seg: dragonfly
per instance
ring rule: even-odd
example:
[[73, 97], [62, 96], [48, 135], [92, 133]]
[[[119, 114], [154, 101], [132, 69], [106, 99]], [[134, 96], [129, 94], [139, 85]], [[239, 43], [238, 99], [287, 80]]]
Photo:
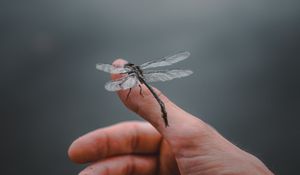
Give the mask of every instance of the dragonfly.
[[191, 75], [193, 72], [190, 70], [179, 69], [157, 70], [153, 69], [148, 70], [146, 69], [172, 65], [180, 61], [184, 60], [190, 56], [190, 52], [185, 51], [179, 52], [173, 55], [168, 56], [150, 61], [140, 65], [136, 65], [131, 63], [127, 63], [122, 67], [117, 67], [110, 64], [102, 64], [100, 63], [96, 64], [96, 69], [112, 74], [122, 74], [126, 75], [121, 78], [109, 81], [105, 85], [105, 89], [109, 91], [114, 91], [125, 90], [129, 89], [128, 94], [127, 92], [126, 101], [129, 96], [132, 88], [139, 86], [140, 90], [140, 95], [142, 95], [142, 84], [144, 84], [149, 90], [158, 103], [160, 107], [163, 121], [164, 121], [165, 127], [169, 126], [168, 118], [166, 108], [164, 103], [153, 89], [148, 83], [153, 82], [162, 82], [172, 80], [172, 79], [185, 77]]

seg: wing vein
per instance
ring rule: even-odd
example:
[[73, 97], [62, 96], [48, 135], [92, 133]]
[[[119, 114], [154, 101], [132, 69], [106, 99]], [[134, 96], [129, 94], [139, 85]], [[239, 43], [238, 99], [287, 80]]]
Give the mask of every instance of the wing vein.
[[143, 69], [153, 68], [156, 67], [167, 66], [183, 60], [189, 57], [190, 55], [190, 53], [185, 51], [186, 52], [180, 52], [174, 55], [169, 56], [159, 59], [150, 61], [145, 63], [139, 66]]
[[190, 70], [173, 69], [171, 70], [152, 70], [144, 71], [143, 75], [145, 80], [145, 81], [150, 82], [167, 81], [177, 78], [180, 78], [188, 76], [192, 74], [193, 72]]

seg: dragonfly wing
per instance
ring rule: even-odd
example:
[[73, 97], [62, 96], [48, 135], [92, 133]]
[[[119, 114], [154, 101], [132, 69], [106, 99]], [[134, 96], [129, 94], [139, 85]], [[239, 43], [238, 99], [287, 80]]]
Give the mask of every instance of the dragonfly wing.
[[183, 60], [189, 57], [190, 55], [190, 53], [185, 51], [186, 52], [180, 52], [174, 55], [169, 56], [159, 59], [150, 61], [145, 63], [139, 66], [143, 69], [152, 68], [156, 67], [167, 66]]
[[193, 72], [190, 70], [183, 70], [177, 69], [174, 69], [170, 70], [145, 70], [143, 73], [144, 78], [147, 82], [151, 82], [166, 81], [171, 80], [175, 78], [180, 78], [188, 76], [192, 74]]
[[96, 64], [96, 69], [106, 72], [113, 74], [124, 73], [125, 73], [129, 70], [126, 68], [120, 67], [116, 67], [112, 65], [108, 64]]
[[131, 76], [124, 77], [116, 80], [112, 80], [106, 83], [105, 85], [105, 89], [107, 89], [109, 91], [115, 91], [128, 89], [134, 87], [138, 84], [138, 78], [137, 80], [136, 76], [130, 75]]
[[122, 83], [121, 86], [123, 90], [135, 87], [139, 82], [136, 76], [135, 75], [132, 75], [128, 76], [127, 80]]

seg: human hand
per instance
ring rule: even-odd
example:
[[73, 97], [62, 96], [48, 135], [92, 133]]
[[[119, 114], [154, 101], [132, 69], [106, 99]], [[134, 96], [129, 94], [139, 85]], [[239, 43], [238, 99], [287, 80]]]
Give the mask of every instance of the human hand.
[[[204, 122], [181, 109], [169, 100], [161, 93], [155, 89], [165, 104], [168, 115], [169, 123], [169, 127], [165, 127], [161, 115], [160, 108], [150, 92], [143, 85], [143, 97], [139, 93], [139, 88], [133, 88], [129, 97], [126, 101], [128, 90], [124, 91], [118, 91], [118, 94], [123, 103], [130, 109], [142, 117], [150, 123], [142, 122], [125, 122], [105, 128], [99, 129], [83, 136], [74, 141], [70, 147], [68, 153], [71, 160], [78, 163], [92, 163], [79, 174], [84, 175], [92, 175], [96, 174], [115, 175], [123, 174], [128, 175], [150, 175], [154, 174], [167, 175], [174, 175], [179, 174], [183, 175], [210, 174], [214, 175], [223, 174], [273, 174], [258, 158], [238, 148], [223, 137], [215, 130]], [[125, 64], [125, 60], [117, 60], [112, 64], [117, 65]], [[113, 79], [119, 78], [120, 75], [112, 75]]]

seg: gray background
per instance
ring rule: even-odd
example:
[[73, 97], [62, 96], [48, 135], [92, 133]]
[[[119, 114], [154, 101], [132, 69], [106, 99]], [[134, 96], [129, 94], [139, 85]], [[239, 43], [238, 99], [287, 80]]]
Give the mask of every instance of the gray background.
[[258, 0], [246, 1], [210, 0], [203, 1], [197, 0], [128, 1], [124, 0], [116, 1], [84, 0], [2, 1], [0, 5], [1, 111], [1, 174], [76, 174], [84, 167], [70, 162], [67, 156], [67, 150], [70, 143], [79, 136], [94, 129], [127, 120], [140, 120], [137, 116], [125, 108], [119, 101], [116, 95], [105, 90], [104, 83], [109, 80], [109, 75], [95, 70], [95, 64], [99, 62], [111, 63], [115, 58], [122, 57], [134, 63], [140, 64], [146, 61], [184, 50], [190, 51], [192, 55], [189, 59], [174, 66], [192, 69], [195, 73], [190, 77], [165, 83], [153, 84], [166, 94], [170, 99], [189, 112], [199, 117], [213, 126], [235, 144], [259, 157], [271, 169], [278, 174], [291, 174], [297, 172], [299, 165], [300, 131], [299, 127], [300, 101], [299, 61], [300, 9], [299, 1]]

